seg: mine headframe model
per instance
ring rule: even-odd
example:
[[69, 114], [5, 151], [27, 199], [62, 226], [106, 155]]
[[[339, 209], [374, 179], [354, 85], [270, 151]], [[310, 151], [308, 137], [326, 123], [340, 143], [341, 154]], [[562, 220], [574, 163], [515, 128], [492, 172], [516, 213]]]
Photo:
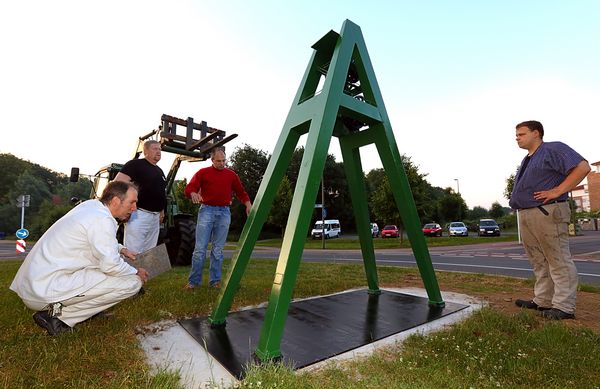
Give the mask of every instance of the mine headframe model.
[[[206, 122], [195, 123], [191, 117], [186, 120], [163, 114], [161, 118], [161, 125], [156, 129], [145, 135], [138, 138], [138, 143], [133, 158], [143, 157], [143, 145], [146, 140], [156, 139], [161, 145], [161, 151], [175, 154], [176, 156], [168, 173], [166, 186], [167, 202], [164, 221], [159, 236], [159, 243], [165, 243], [170, 260], [173, 265], [185, 266], [191, 264], [191, 258], [195, 243], [195, 228], [196, 224], [193, 215], [179, 212], [173, 190], [176, 176], [182, 161], [195, 162], [209, 160], [211, 151], [222, 146], [237, 137], [237, 133], [227, 136], [225, 131], [207, 126]], [[90, 198], [99, 198], [106, 185], [114, 179], [124, 165], [120, 163], [112, 163], [98, 170], [93, 179], [93, 186]], [[76, 181], [80, 170], [74, 167], [71, 173], [71, 180]], [[179, 134], [178, 129], [185, 130], [185, 134]]]

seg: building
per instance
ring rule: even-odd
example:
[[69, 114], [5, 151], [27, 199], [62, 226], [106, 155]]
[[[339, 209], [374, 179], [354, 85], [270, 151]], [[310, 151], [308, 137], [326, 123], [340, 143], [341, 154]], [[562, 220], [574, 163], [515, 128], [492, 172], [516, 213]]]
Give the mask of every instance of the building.
[[[600, 211], [600, 161], [591, 164], [592, 169], [586, 178], [587, 196], [589, 204], [589, 209], [582, 208], [584, 210], [593, 212]], [[582, 203], [585, 204], [585, 202]]]
[[590, 206], [588, 190], [587, 184], [585, 178], [582, 184], [576, 187], [571, 191], [571, 195], [576, 207], [577, 211], [590, 211]]

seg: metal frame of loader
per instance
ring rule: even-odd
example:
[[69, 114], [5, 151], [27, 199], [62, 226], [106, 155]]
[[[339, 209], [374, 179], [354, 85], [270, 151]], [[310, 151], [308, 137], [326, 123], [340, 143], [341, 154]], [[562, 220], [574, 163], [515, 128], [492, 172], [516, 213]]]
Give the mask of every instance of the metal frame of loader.
[[[195, 123], [193, 118], [182, 119], [163, 114], [161, 118], [161, 125], [156, 129], [145, 135], [138, 138], [138, 142], [133, 159], [143, 156], [143, 145], [146, 140], [154, 139], [160, 142], [162, 151], [177, 154], [167, 175], [167, 183], [166, 187], [167, 203], [164, 220], [159, 237], [159, 243], [165, 243], [170, 260], [173, 265], [190, 265], [195, 242], [195, 231], [196, 223], [192, 214], [180, 213], [174, 196], [173, 189], [176, 175], [183, 161], [194, 162], [209, 160], [211, 151], [217, 148], [222, 148], [224, 144], [237, 137], [237, 133], [227, 136], [225, 131], [207, 126], [206, 122]], [[100, 169], [94, 176], [91, 198], [99, 198], [105, 186], [116, 177], [117, 173], [122, 169], [123, 164], [113, 163]], [[185, 128], [185, 135], [178, 134], [179, 127]], [[199, 134], [198, 139], [193, 135]]]

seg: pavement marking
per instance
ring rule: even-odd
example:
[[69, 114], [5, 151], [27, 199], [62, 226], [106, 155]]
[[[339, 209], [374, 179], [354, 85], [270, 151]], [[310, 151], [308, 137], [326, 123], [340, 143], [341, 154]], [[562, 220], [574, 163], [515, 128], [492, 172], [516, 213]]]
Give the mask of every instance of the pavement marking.
[[600, 277], [600, 274], [583, 273], [582, 273], [578, 273], [578, 275], [581, 275], [595, 277]]
[[[523, 271], [533, 273], [532, 269], [525, 268], [511, 267], [494, 266], [484, 265], [464, 264], [450, 263], [444, 263], [432, 262], [433, 265], [442, 266], [470, 267], [475, 268], [499, 269], [504, 270], [508, 270]], [[377, 260], [378, 263], [403, 263], [407, 264], [416, 265], [415, 261], [388, 260], [387, 260]], [[361, 259], [343, 258], [336, 258], [335, 261], [342, 261], [355, 262], [362, 261]], [[600, 277], [600, 274], [584, 273], [578, 273], [578, 275], [583, 276]]]

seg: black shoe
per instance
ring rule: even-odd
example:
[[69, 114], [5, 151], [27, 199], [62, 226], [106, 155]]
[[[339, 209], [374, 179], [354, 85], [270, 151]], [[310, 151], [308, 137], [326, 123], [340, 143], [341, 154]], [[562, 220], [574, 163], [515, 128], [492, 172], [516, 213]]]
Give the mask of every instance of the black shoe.
[[561, 310], [555, 308], [551, 308], [541, 313], [541, 316], [548, 319], [557, 320], [570, 319], [574, 319], [575, 315], [571, 313], [567, 313]]
[[133, 296], [132, 295], [132, 299], [135, 299], [140, 297], [144, 295], [146, 292], [144, 288], [145, 287], [141, 287], [139, 291]]
[[526, 300], [518, 299], [516, 300], [515, 301], [515, 305], [519, 306], [518, 307], [536, 310], [543, 311], [549, 310], [551, 308], [544, 307], [540, 307], [532, 300]]
[[59, 319], [55, 317], [50, 316], [49, 311], [38, 311], [33, 315], [33, 319], [37, 325], [43, 328], [47, 331], [49, 335], [54, 336], [67, 332], [73, 332], [72, 328], [63, 322]]

